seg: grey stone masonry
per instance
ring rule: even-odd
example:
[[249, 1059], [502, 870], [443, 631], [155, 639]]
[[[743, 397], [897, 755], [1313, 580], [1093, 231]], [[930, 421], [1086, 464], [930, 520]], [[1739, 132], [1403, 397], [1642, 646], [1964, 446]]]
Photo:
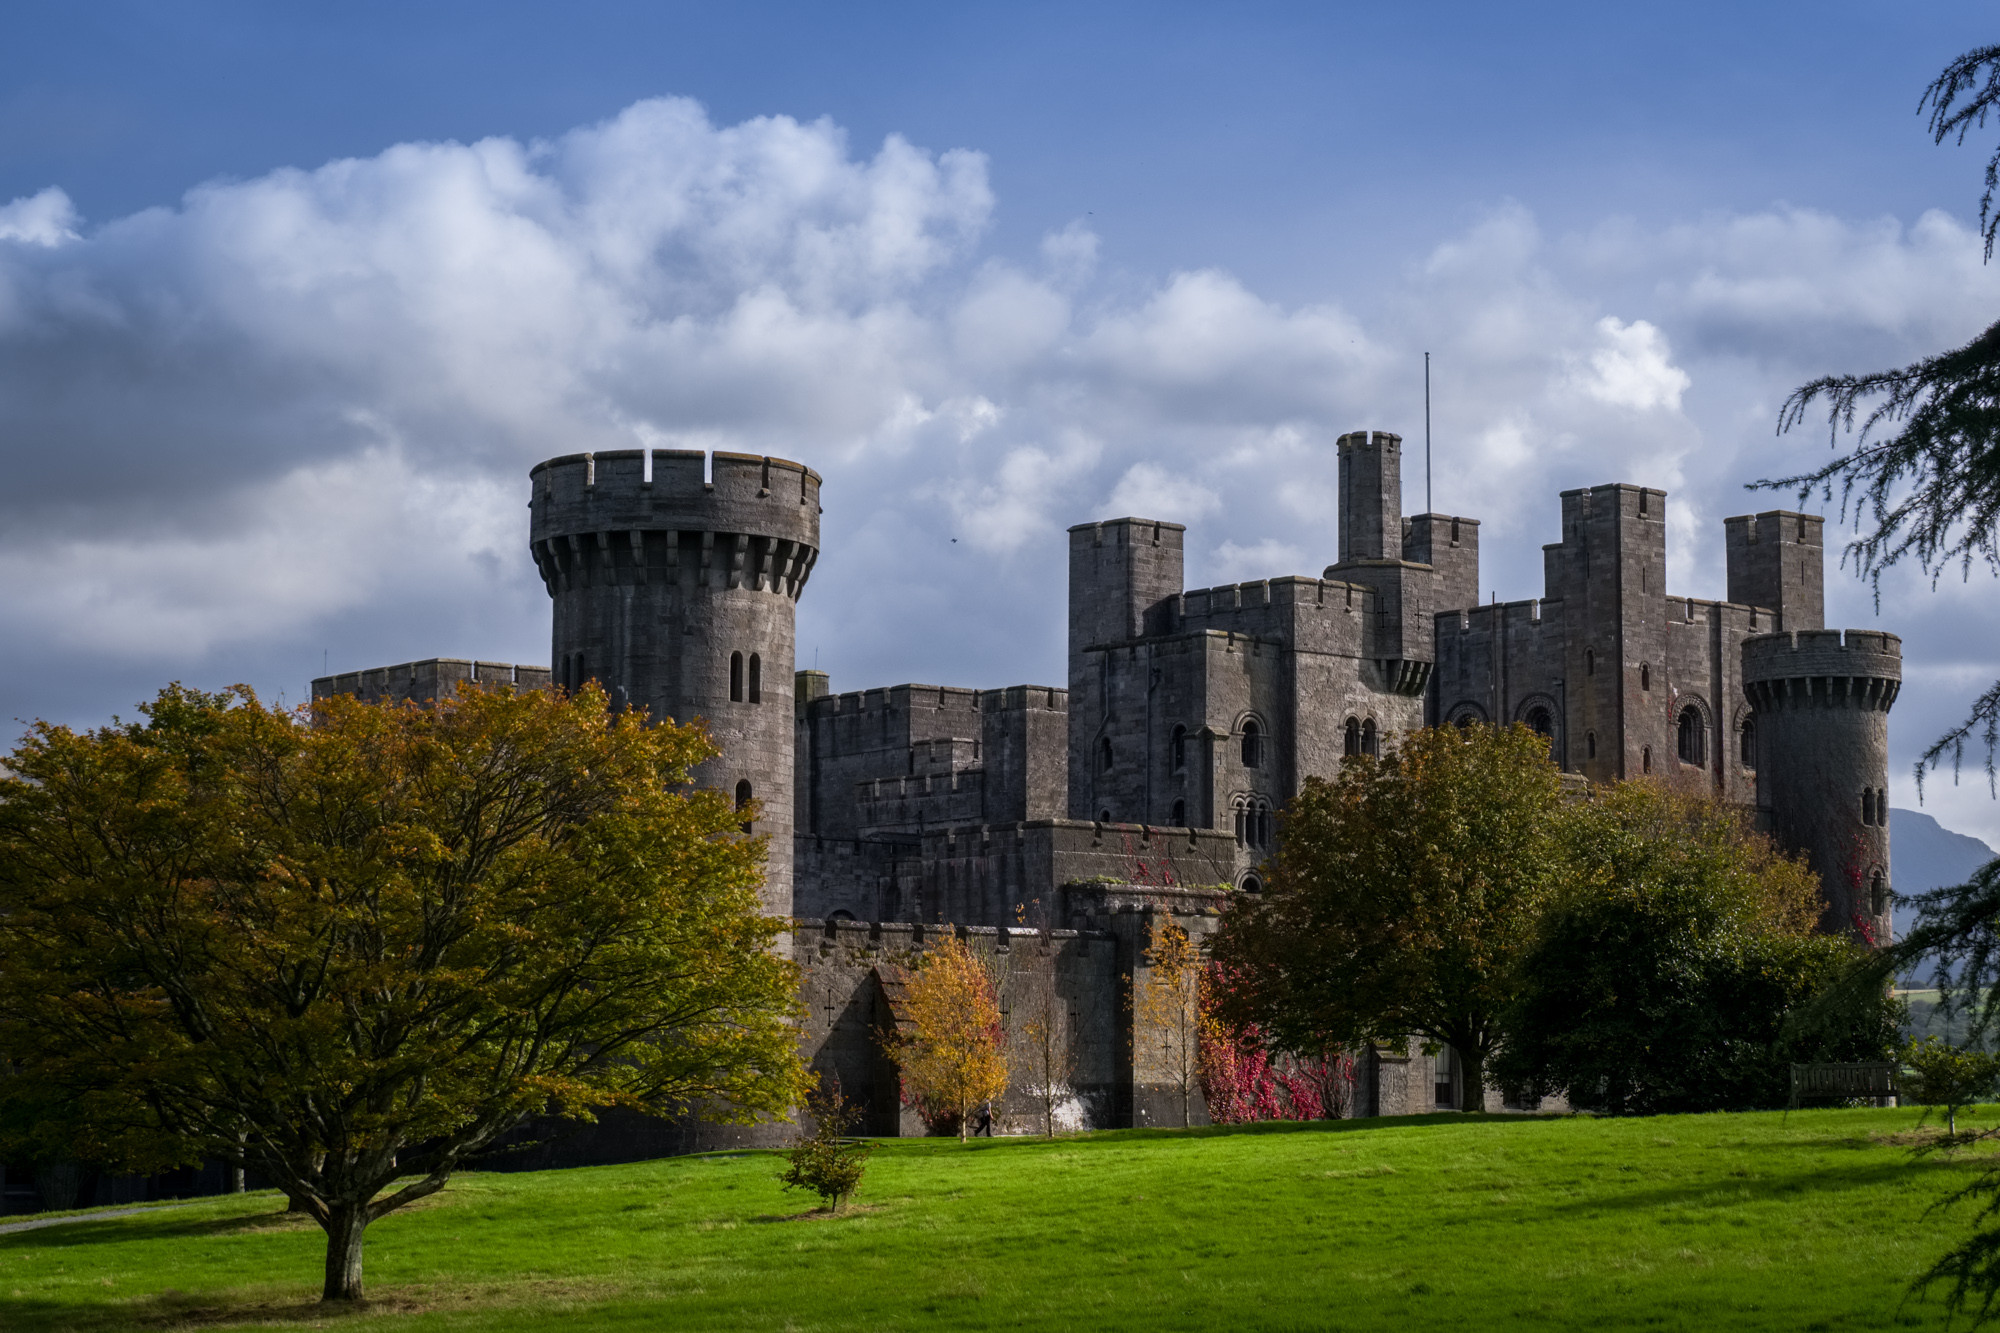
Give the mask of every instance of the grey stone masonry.
[[1891, 933], [1887, 775], [1887, 716], [1901, 689], [1900, 638], [1884, 632], [1818, 629], [1756, 636], [1743, 645], [1745, 690], [1753, 710], [1758, 799], [1780, 841], [1806, 853], [1824, 888], [1823, 930], [1853, 933], [1871, 943], [1887, 942]]
[[1823, 517], [1788, 511], [1771, 511], [1724, 519], [1728, 596], [1730, 602], [1768, 608], [1777, 613], [1784, 628], [1798, 630], [1824, 628], [1824, 566]]
[[546, 689], [550, 682], [550, 668], [448, 658], [433, 658], [390, 666], [321, 677], [311, 681], [311, 697], [316, 700], [337, 695], [353, 695], [368, 703], [405, 702], [424, 703], [453, 696], [462, 683], [484, 689], [507, 687], [522, 689]]
[[653, 718], [704, 722], [723, 754], [696, 770], [696, 781], [756, 804], [753, 831], [770, 839], [764, 902], [777, 915], [792, 912], [795, 605], [818, 557], [820, 477], [797, 462], [760, 456], [673, 450], [628, 450], [554, 458], [531, 469], [530, 548], [553, 602], [552, 660], [556, 685], [569, 690], [595, 679], [617, 707], [644, 708]]

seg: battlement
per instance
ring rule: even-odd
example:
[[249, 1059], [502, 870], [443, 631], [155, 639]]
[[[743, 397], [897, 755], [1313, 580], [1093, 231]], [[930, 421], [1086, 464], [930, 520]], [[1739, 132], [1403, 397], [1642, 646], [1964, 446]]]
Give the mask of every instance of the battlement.
[[1541, 598], [1529, 598], [1502, 602], [1493, 602], [1436, 613], [1437, 628], [1442, 632], [1477, 633], [1494, 633], [1502, 623], [1525, 619], [1530, 626], [1542, 623], [1544, 605], [1559, 599]]
[[622, 569], [644, 582], [652, 570], [698, 568], [705, 574], [767, 572], [795, 596], [818, 552], [821, 477], [803, 464], [780, 458], [722, 452], [635, 449], [568, 455], [544, 461], [531, 469], [530, 544], [546, 581], [578, 572], [616, 582]]
[[1188, 591], [1168, 599], [1166, 605], [1173, 628], [1196, 628], [1191, 623], [1242, 611], [1286, 607], [1305, 607], [1313, 610], [1366, 612], [1371, 610], [1376, 591], [1360, 584], [1301, 576], [1286, 576]]
[[548, 688], [551, 674], [547, 667], [458, 659], [435, 658], [322, 677], [311, 682], [311, 697], [315, 700], [341, 695], [353, 695], [367, 703], [412, 701], [421, 702], [453, 697], [462, 682], [484, 689], [513, 688], [524, 690]]
[[1744, 690], [1759, 711], [1812, 707], [1850, 707], [1888, 712], [1901, 688], [1900, 637], [1888, 632], [1847, 629], [1787, 631], [1748, 638], [1743, 644]]
[[[922, 712], [959, 714], [972, 717], [996, 711], [1031, 709], [1067, 712], [1068, 692], [1060, 687], [1021, 685], [986, 690], [912, 683], [847, 692], [810, 694], [801, 701], [809, 717], [850, 719], [877, 716], [903, 717]], [[820, 677], [805, 688], [823, 688], [824, 673], [798, 673]]]

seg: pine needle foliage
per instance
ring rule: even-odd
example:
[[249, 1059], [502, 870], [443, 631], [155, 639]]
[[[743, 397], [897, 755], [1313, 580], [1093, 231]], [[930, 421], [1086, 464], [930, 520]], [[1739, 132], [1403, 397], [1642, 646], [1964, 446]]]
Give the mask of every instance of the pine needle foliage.
[[786, 1155], [788, 1165], [780, 1178], [787, 1189], [806, 1189], [818, 1195], [829, 1210], [838, 1214], [842, 1205], [858, 1188], [875, 1145], [848, 1137], [861, 1118], [861, 1109], [843, 1097], [837, 1078], [807, 1093], [804, 1107], [812, 1127]]
[[[1816, 492], [1858, 526], [1843, 560], [1874, 585], [1879, 599], [1881, 575], [1907, 557], [1935, 580], [1953, 566], [1967, 579], [1977, 563], [2000, 573], [1995, 523], [2000, 523], [2000, 322], [1962, 346], [1896, 369], [1821, 377], [1793, 391], [1780, 408], [1778, 434], [1800, 427], [1818, 403], [1826, 410], [1830, 446], [1839, 451], [1844, 434], [1853, 438], [1852, 448], [1817, 470], [1753, 483], [1758, 488], [1795, 490], [1802, 504]], [[2000, 110], [2000, 45], [1970, 51], [1951, 63], [1927, 88], [1919, 102], [1935, 143], [1963, 139]], [[1916, 782], [1947, 760], [1959, 772], [1968, 739], [1983, 744], [1989, 786], [2000, 795], [2000, 681], [1977, 699], [1964, 722], [1938, 739], [1916, 762]], [[1980, 218], [1986, 258], [1991, 258], [2000, 226], [1994, 203], [2000, 184], [2000, 148], [1987, 162]]]
[[231, 1158], [283, 1189], [327, 1234], [324, 1299], [360, 1297], [364, 1230], [389, 1212], [439, 1191], [467, 1159], [538, 1115], [584, 1118], [605, 1107], [742, 1118], [781, 1114], [796, 1100], [795, 969], [772, 948], [785, 924], [759, 911], [762, 844], [741, 837], [727, 796], [686, 787], [692, 767], [716, 752], [701, 731], [608, 711], [603, 693], [467, 692], [431, 707], [366, 705], [342, 696], [291, 713], [266, 707], [244, 686], [212, 696], [174, 686], [147, 708], [148, 722], [84, 732], [37, 723], [0, 777], [0, 1052], [13, 1068], [0, 1082], [0, 1154], [15, 1160], [62, 1157], [142, 1171]]

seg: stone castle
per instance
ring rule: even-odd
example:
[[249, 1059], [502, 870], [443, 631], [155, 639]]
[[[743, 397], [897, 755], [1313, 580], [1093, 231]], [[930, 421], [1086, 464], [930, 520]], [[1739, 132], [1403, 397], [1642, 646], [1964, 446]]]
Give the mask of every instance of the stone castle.
[[[764, 905], [794, 920], [792, 951], [804, 970], [807, 1058], [869, 1105], [871, 1133], [918, 1132], [878, 1038], [895, 1023], [905, 970], [947, 929], [974, 940], [1002, 973], [1003, 1005], [1052, 993], [1067, 1011], [1077, 1055], [1071, 1117], [1094, 1124], [1179, 1123], [1180, 1103], [1125, 998], [1147, 976], [1153, 931], [1166, 918], [1204, 935], [1235, 892], [1260, 892], [1260, 867], [1282, 835], [1280, 811], [1302, 783], [1421, 725], [1522, 722], [1546, 736], [1561, 768], [1596, 783], [1650, 774], [1756, 808], [1779, 839], [1808, 857], [1824, 888], [1824, 928], [1885, 941], [1889, 930], [1886, 717], [1900, 685], [1900, 640], [1890, 633], [1824, 628], [1822, 519], [1784, 510], [1725, 520], [1727, 601], [1669, 595], [1665, 585], [1665, 492], [1617, 483], [1562, 493], [1560, 541], [1546, 546], [1543, 597], [1481, 605], [1476, 518], [1401, 514], [1399, 436], [1359, 431], [1339, 438], [1338, 559], [1321, 573], [1194, 590], [1183, 588], [1183, 526], [1139, 517], [1089, 522], [1070, 529], [1067, 683], [985, 690], [909, 683], [834, 694], [825, 673], [795, 669], [794, 609], [819, 558], [820, 476], [798, 462], [740, 454], [634, 450], [554, 457], [531, 470], [530, 550], [554, 605], [549, 668], [435, 659], [315, 680], [312, 693], [427, 700], [464, 682], [576, 688], [588, 680], [657, 718], [704, 719], [722, 751], [696, 779], [733, 794], [770, 846]], [[1456, 1102], [1455, 1061], [1416, 1049], [1368, 1052], [1357, 1073], [1352, 1114], [1405, 1113]], [[585, 1156], [634, 1156], [702, 1142], [686, 1125], [650, 1130], [628, 1124]]]

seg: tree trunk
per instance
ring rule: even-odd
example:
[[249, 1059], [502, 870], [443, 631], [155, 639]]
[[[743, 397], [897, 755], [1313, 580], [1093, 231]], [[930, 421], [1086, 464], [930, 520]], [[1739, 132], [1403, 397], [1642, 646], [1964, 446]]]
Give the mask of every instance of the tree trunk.
[[366, 1204], [340, 1204], [333, 1207], [325, 1227], [327, 1239], [323, 1301], [359, 1300], [362, 1296], [363, 1244], [365, 1229], [368, 1223]]
[[1483, 1057], [1460, 1051], [1461, 1081], [1459, 1092], [1459, 1108], [1461, 1112], [1484, 1112]]

